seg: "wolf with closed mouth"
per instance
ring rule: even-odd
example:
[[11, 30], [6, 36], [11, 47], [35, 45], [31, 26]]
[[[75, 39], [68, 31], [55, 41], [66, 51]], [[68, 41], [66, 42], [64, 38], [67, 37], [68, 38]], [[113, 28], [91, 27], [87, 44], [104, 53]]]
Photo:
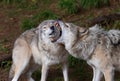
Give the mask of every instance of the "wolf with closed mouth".
[[105, 81], [114, 81], [114, 71], [116, 70], [120, 71], [120, 31], [118, 30], [112, 30], [106, 31], [98, 26], [99, 25], [96, 25], [87, 29], [82, 27], [80, 27], [71, 23], [64, 23], [60, 21], [59, 22], [60, 26], [62, 30], [62, 35], [57, 39], [55, 43], [59, 43], [65, 45], [66, 50], [73, 56], [77, 58], [79, 58], [85, 60], [93, 69], [93, 77], [92, 81], [100, 81], [102, 76], [104, 75]]

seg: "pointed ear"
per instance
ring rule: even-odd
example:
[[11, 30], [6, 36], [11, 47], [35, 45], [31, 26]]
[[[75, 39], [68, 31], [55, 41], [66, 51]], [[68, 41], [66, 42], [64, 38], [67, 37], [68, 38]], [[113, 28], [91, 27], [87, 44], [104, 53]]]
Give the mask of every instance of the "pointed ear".
[[79, 27], [78, 31], [79, 29], [79, 35], [82, 36], [86, 35], [90, 32], [89, 31], [87, 28]]

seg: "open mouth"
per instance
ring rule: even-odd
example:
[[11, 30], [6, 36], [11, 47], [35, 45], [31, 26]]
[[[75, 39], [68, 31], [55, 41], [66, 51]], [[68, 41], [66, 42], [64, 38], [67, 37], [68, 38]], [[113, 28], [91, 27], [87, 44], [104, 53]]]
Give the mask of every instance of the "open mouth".
[[[49, 38], [50, 38], [52, 42], [54, 42], [61, 37], [62, 33], [62, 31], [58, 20], [57, 20], [53, 22], [53, 25], [51, 29], [53, 31], [49, 34]], [[53, 29], [53, 27], [54, 27], [54, 28]]]
[[58, 39], [56, 39], [56, 34], [55, 33], [51, 33], [50, 35], [49, 33], [49, 39], [52, 41], [50, 42], [54, 42]]
[[54, 30], [48, 35], [54, 35], [55, 34], [55, 30]]

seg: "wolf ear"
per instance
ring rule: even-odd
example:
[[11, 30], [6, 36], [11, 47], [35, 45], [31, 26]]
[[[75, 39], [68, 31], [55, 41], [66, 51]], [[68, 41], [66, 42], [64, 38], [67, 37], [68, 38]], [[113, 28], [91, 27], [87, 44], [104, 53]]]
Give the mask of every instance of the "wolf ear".
[[90, 32], [89, 31], [87, 28], [79, 27], [78, 31], [79, 29], [79, 35], [82, 36], [86, 35]]

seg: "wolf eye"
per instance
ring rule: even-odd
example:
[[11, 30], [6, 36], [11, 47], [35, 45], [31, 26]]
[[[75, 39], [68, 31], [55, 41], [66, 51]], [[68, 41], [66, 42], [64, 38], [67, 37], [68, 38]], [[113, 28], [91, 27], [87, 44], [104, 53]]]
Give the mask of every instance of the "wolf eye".
[[68, 28], [70, 26], [67, 24], [64, 25]]
[[43, 29], [46, 29], [48, 27], [44, 26]]

